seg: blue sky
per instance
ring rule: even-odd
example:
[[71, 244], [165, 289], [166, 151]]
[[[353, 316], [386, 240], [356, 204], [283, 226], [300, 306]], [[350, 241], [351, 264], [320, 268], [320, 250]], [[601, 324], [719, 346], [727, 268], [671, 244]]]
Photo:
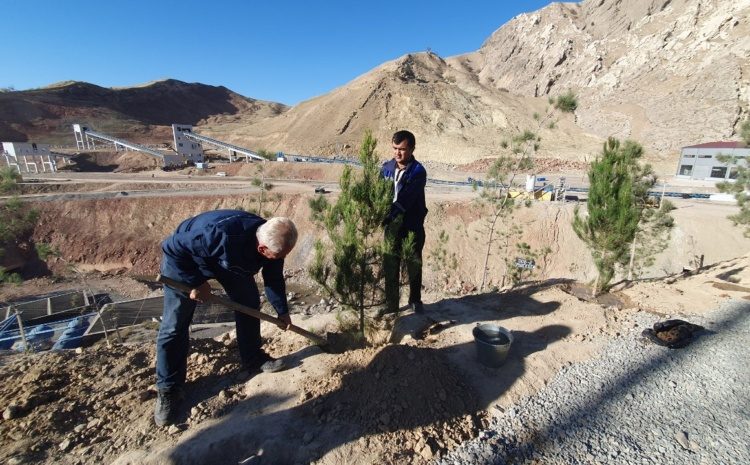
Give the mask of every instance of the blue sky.
[[0, 86], [24, 90], [66, 80], [84, 81], [106, 87], [129, 86], [166, 78], [224, 86], [248, 97], [279, 102], [292, 105], [332, 90], [379, 65], [408, 53], [430, 50], [444, 57], [475, 51], [500, 26], [518, 14], [536, 10], [551, 2], [544, 0], [507, 1], [501, 0], [473, 1], [337, 1], [247, 1], [71, 0], [11, 0], [3, 3], [0, 33]]

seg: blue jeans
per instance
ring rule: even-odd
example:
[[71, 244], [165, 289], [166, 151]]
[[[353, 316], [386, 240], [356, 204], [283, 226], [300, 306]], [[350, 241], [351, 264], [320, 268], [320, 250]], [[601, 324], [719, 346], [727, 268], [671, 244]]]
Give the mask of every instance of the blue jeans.
[[[185, 382], [187, 371], [187, 360], [189, 349], [189, 329], [197, 303], [183, 292], [164, 286], [164, 306], [162, 320], [156, 342], [156, 367], [157, 389], [167, 391], [180, 388]], [[242, 364], [246, 367], [252, 366], [260, 356], [262, 344], [259, 319], [235, 311], [238, 348]], [[231, 300], [256, 309], [260, 307], [260, 300], [257, 287], [252, 277], [245, 277], [225, 271], [216, 273], [216, 278], [222, 286]], [[169, 277], [170, 264], [165, 260], [162, 264], [162, 275]]]

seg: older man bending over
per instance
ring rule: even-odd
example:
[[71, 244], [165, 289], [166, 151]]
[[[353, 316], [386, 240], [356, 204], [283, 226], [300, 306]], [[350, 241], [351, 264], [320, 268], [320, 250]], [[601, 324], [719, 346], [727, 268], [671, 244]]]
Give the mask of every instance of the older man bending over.
[[[288, 308], [283, 270], [284, 259], [297, 242], [297, 231], [293, 222], [287, 218], [272, 218], [268, 220], [240, 210], [217, 210], [203, 213], [182, 222], [173, 234], [162, 242], [163, 259], [161, 266], [161, 274], [190, 286], [193, 290], [188, 294], [165, 285], [163, 316], [157, 339], [157, 354], [156, 373], [158, 394], [155, 410], [155, 423], [161, 427], [174, 422], [186, 377], [189, 346], [189, 328], [197, 302], [204, 302], [212, 290], [207, 280], [212, 277], [220, 283], [231, 300], [249, 307], [260, 308], [260, 296], [253, 276], [261, 270], [267, 299], [272, 304], [287, 329], [291, 323]], [[282, 360], [275, 360], [263, 351], [259, 319], [235, 311], [238, 348], [243, 366], [251, 375], [260, 371], [273, 372], [283, 368]]]

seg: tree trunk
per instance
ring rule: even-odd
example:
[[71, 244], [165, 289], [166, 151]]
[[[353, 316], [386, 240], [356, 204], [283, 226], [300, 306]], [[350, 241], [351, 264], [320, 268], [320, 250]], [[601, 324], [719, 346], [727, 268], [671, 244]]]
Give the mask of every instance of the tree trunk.
[[486, 281], [488, 266], [488, 262], [490, 254], [492, 241], [496, 223], [499, 217], [499, 213], [496, 213], [493, 219], [490, 230], [484, 262], [483, 274], [482, 281], [480, 287], [480, 292], [483, 292]]
[[[360, 335], [363, 342], [365, 339], [365, 326], [364, 313], [365, 291], [365, 283], [363, 278], [360, 284], [360, 288], [358, 292], [358, 303], [359, 317]], [[359, 275], [364, 276], [364, 269], [366, 268], [366, 264], [360, 264], [361, 271]]]

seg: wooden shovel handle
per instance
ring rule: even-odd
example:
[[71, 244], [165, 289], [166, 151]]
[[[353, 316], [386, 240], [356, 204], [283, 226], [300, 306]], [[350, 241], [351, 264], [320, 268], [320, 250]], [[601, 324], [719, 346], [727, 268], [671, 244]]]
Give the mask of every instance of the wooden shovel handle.
[[[207, 301], [216, 304], [222, 305], [234, 311], [240, 312], [267, 322], [282, 326], [286, 323], [277, 318], [250, 307], [248, 307], [225, 298], [211, 294]], [[317, 335], [292, 324], [288, 330], [307, 338], [317, 344], [323, 346], [327, 345], [327, 340]], [[192, 291], [191, 287], [183, 283], [158, 274], [156, 281], [180, 291], [184, 292], [188, 294]]]

